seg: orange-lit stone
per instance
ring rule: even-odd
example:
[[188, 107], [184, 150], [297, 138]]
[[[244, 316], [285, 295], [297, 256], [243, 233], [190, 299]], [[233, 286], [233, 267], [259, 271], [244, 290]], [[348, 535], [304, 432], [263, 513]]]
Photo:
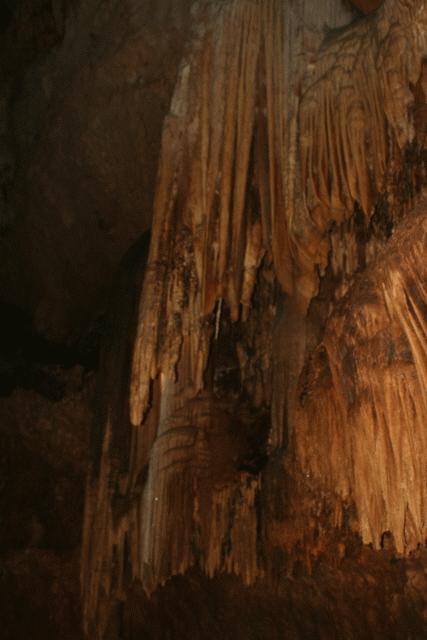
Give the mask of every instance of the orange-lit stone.
[[383, 0], [351, 0], [352, 4], [361, 11], [366, 14], [368, 14], [378, 9], [381, 4]]

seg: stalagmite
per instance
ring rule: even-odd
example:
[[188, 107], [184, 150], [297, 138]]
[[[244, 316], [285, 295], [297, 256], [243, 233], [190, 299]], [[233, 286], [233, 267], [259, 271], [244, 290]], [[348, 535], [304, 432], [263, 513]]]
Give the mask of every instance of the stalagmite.
[[[426, 538], [426, 378], [427, 374], [424, 261], [427, 226], [425, 202], [414, 208], [414, 193], [403, 202], [397, 181], [408, 146], [419, 144], [413, 118], [414, 91], [427, 50], [427, 2], [387, 0], [372, 17], [351, 23], [351, 10], [324, 3], [275, 0], [232, 0], [220, 3], [199, 2], [192, 46], [182, 63], [174, 97], [164, 127], [151, 242], [135, 326], [129, 412], [117, 423], [117, 398], [106, 399], [99, 430], [96, 457], [88, 482], [83, 549], [82, 584], [86, 630], [90, 638], [104, 638], [114, 603], [125, 599], [131, 581], [140, 583], [148, 595], [172, 576], [196, 567], [211, 577], [220, 572], [234, 573], [247, 584], [269, 579], [267, 554], [271, 546], [290, 551], [308, 537], [312, 518], [300, 511], [292, 527], [270, 516], [264, 480], [274, 474], [298, 473], [334, 506], [331, 527], [340, 527], [343, 508], [354, 505], [362, 540], [379, 545], [383, 532], [392, 531], [399, 551], [409, 551]], [[374, 229], [382, 196], [387, 202], [392, 220], [400, 215], [412, 222], [389, 240]], [[329, 277], [332, 289], [323, 326], [310, 316]], [[371, 234], [362, 262], [360, 228]], [[309, 564], [313, 549], [308, 546], [301, 553]], [[324, 20], [330, 30], [324, 39]]]

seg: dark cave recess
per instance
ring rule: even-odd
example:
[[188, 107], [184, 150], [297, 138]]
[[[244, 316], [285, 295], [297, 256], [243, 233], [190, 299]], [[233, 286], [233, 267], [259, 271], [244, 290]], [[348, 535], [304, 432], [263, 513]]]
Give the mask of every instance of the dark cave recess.
[[24, 311], [13, 305], [0, 301], [0, 314], [2, 329], [2, 336], [0, 340], [0, 397], [8, 396], [16, 389], [32, 389], [51, 401], [58, 401], [64, 397], [65, 385], [61, 378], [61, 370], [65, 371], [77, 365], [81, 366], [86, 372], [96, 369], [98, 363], [99, 349], [104, 330], [105, 318], [101, 314], [98, 319], [75, 344], [58, 344], [37, 333], [31, 319]]
[[2, 3], [0, 7], [0, 34], [5, 31], [8, 27], [10, 23], [13, 18], [16, 5], [16, 0], [2, 0]]

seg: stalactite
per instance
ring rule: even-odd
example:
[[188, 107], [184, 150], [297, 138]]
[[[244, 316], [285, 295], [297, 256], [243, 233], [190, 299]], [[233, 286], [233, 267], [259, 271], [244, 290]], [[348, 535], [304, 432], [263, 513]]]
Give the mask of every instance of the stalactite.
[[[173, 370], [181, 344], [176, 338], [174, 350], [160, 337], [157, 319], [162, 312], [172, 327], [173, 318], [180, 317], [184, 323], [180, 330], [183, 336], [189, 330], [186, 318], [198, 319], [191, 328], [195, 353], [199, 353], [197, 372], [193, 373], [195, 389], [201, 388], [209, 337], [197, 323], [211, 314], [219, 297], [227, 300], [234, 320], [238, 320], [241, 304], [247, 305], [245, 258], [251, 252], [253, 263], [259, 263], [264, 250], [271, 250], [276, 276], [285, 292], [291, 293], [294, 286], [294, 258], [299, 230], [296, 226], [294, 200], [297, 154], [298, 85], [302, 80], [307, 35], [313, 33], [303, 25], [310, 12], [320, 10], [309, 1], [296, 8], [277, 0], [253, 1], [229, 2], [220, 7], [210, 7], [204, 23], [211, 25], [200, 30], [191, 55], [183, 64], [169, 116], [164, 128], [162, 157], [155, 208], [154, 236], [142, 300], [153, 300], [150, 308], [143, 302], [135, 351], [131, 404], [133, 422], [139, 425], [149, 404], [150, 381], [159, 369]], [[176, 270], [174, 261], [168, 259], [172, 252], [179, 255], [187, 277], [177, 281], [177, 274], [169, 278], [168, 271]], [[334, 13], [327, 4], [320, 13], [331, 20]], [[247, 195], [251, 190], [257, 194], [255, 209]], [[175, 232], [178, 227], [187, 238], [180, 244]], [[183, 314], [182, 300], [189, 300], [189, 306]], [[173, 328], [164, 330], [166, 335], [176, 335]]]
[[367, 217], [372, 216], [376, 195], [387, 190], [389, 179], [396, 174], [399, 152], [415, 138], [411, 111], [414, 101], [410, 88], [419, 78], [423, 58], [427, 49], [426, 2], [408, 3], [398, 1], [385, 3], [372, 19], [359, 22], [350, 30], [338, 35], [309, 66], [305, 77], [299, 114], [301, 179], [304, 190], [304, 202], [299, 219], [291, 232], [298, 240], [300, 264], [314, 278], [313, 264], [326, 265], [329, 246], [324, 241], [331, 222], [340, 223], [352, 215], [355, 201], [359, 204]]
[[427, 322], [426, 311], [427, 299], [425, 257], [427, 237], [426, 205], [424, 201], [405, 221], [367, 272], [358, 277], [328, 321], [323, 340], [312, 356], [301, 382], [298, 426], [296, 438], [297, 458], [305, 473], [313, 474], [320, 486], [339, 495], [344, 502], [356, 504], [361, 537], [379, 548], [384, 531], [392, 531], [398, 552], [407, 552], [426, 540], [427, 480], [424, 450], [427, 445], [425, 429], [427, 413], [426, 378], [427, 373], [426, 342]]
[[[379, 539], [382, 530], [394, 530], [401, 548], [420, 540], [420, 496], [408, 497], [404, 511], [396, 497], [399, 483], [426, 479], [414, 455], [409, 465], [398, 468], [393, 449], [401, 437], [388, 417], [398, 406], [407, 432], [406, 451], [415, 451], [408, 428], [414, 395], [392, 377], [384, 411], [379, 414], [382, 375], [369, 376], [363, 389], [357, 386], [369, 356], [356, 365], [344, 335], [354, 320], [338, 313], [331, 316], [323, 346], [314, 353], [298, 402], [297, 387], [305, 349], [305, 313], [318, 285], [318, 271], [326, 268], [332, 223], [349, 223], [356, 201], [369, 217], [376, 195], [386, 187], [395, 153], [413, 138], [407, 86], [416, 79], [425, 50], [425, 3], [386, 2], [374, 17], [341, 30], [316, 53], [323, 36], [307, 26], [308, 8], [315, 8], [317, 18], [334, 15], [331, 3], [322, 8], [311, 0], [296, 5], [278, 0], [237, 0], [220, 3], [201, 3], [192, 47], [182, 64], [169, 115], [164, 125], [150, 252], [140, 301], [132, 371], [130, 407], [131, 430], [126, 465], [118, 465], [111, 444], [116, 437], [114, 406], [105, 416], [100, 464], [88, 481], [82, 577], [86, 630], [92, 637], [103, 638], [112, 602], [125, 596], [128, 581], [139, 581], [148, 594], [170, 577], [196, 566], [210, 576], [227, 571], [239, 575], [248, 585], [265, 574], [257, 500], [263, 488], [262, 464], [248, 463], [248, 430], [257, 423], [267, 451], [287, 450], [303, 473], [307, 471], [343, 500], [355, 500], [363, 537]], [[421, 378], [421, 320], [418, 289], [409, 290], [408, 271], [395, 265], [395, 275], [377, 276], [385, 297], [358, 308], [361, 341], [374, 338], [391, 313], [395, 329], [404, 304], [412, 315], [403, 328], [413, 357], [420, 359], [404, 381], [416, 385]], [[377, 431], [387, 443], [381, 449], [386, 477], [375, 477], [375, 492], [367, 492], [364, 439], [374, 444]], [[341, 523], [341, 501], [337, 500], [334, 527]], [[357, 257], [347, 247], [351, 273]], [[331, 26], [341, 26], [341, 14]], [[416, 438], [421, 437], [419, 414]], [[271, 428], [262, 428], [266, 415]], [[353, 284], [345, 282], [349, 297]]]

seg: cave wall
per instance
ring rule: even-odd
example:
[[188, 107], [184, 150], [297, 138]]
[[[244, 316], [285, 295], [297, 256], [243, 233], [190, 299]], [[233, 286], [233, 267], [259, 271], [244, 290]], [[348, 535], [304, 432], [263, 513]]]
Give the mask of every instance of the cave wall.
[[79, 366], [65, 368], [57, 364], [44, 368], [56, 382], [56, 395], [51, 394], [52, 382], [48, 388], [15, 388], [7, 394], [1, 388], [0, 401], [0, 613], [3, 638], [20, 640], [28, 637], [49, 639], [82, 640], [81, 610], [79, 592], [79, 566], [85, 483], [89, 456], [89, 446], [93, 407], [94, 375]]
[[160, 137], [163, 119], [167, 112], [189, 26], [190, 1], [152, 3], [129, 0], [98, 3], [92, 0], [75, 2], [42, 0], [18, 0], [11, 4], [9, 18], [1, 39], [0, 162], [1, 185], [0, 234], [0, 283], [2, 300], [26, 311], [33, 319], [38, 332], [59, 343], [75, 343], [94, 324], [105, 307], [113, 274], [126, 251], [150, 225]]

